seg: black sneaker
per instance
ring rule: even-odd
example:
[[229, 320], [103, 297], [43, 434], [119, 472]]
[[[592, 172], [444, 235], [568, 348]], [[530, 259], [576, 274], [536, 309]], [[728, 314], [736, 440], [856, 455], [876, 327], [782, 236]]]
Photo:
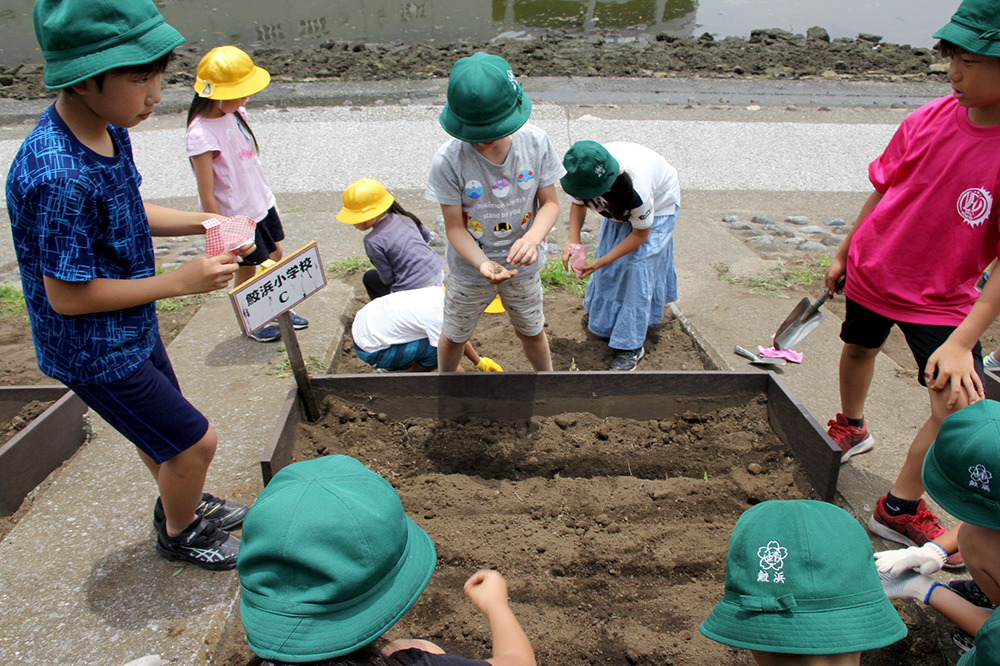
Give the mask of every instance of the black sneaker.
[[964, 598], [978, 607], [994, 610], [995, 606], [989, 597], [985, 594], [974, 580], [970, 579], [956, 579], [948, 582], [947, 586]]
[[960, 654], [964, 654], [975, 648], [975, 641], [974, 637], [958, 627], [954, 627], [951, 633], [951, 637], [953, 641], [958, 648]]
[[238, 538], [221, 529], [207, 519], [200, 519], [174, 539], [166, 534], [165, 521], [157, 531], [157, 551], [167, 559], [186, 561], [209, 570], [218, 571], [233, 569], [236, 565], [240, 542]]
[[634, 371], [640, 359], [644, 357], [645, 351], [643, 346], [638, 349], [621, 351], [617, 354], [611, 366], [610, 370], [615, 371]]
[[[195, 511], [197, 517], [205, 519], [213, 523], [218, 527], [224, 530], [233, 530], [241, 525], [249, 507], [243, 504], [218, 498], [209, 493], [202, 493], [201, 500]], [[158, 497], [154, 506], [154, 529], [158, 529], [165, 519], [161, 501]]]

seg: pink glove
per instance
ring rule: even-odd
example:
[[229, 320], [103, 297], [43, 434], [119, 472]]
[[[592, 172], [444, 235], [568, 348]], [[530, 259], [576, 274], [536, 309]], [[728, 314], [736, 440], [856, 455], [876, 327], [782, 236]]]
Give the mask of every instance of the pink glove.
[[579, 278], [582, 276], [582, 269], [586, 264], [586, 250], [582, 244], [573, 243], [569, 245], [570, 251], [570, 265], [576, 277]]
[[759, 345], [758, 348], [759, 356], [763, 358], [782, 358], [793, 363], [801, 363], [804, 357], [803, 353], [792, 350], [778, 350], [772, 347], [770, 348], [765, 348]]
[[251, 218], [244, 216], [234, 216], [221, 220], [213, 218], [203, 222], [202, 224], [206, 230], [206, 249], [208, 256], [214, 256], [225, 253], [235, 254], [236, 250], [254, 241], [256, 224]]

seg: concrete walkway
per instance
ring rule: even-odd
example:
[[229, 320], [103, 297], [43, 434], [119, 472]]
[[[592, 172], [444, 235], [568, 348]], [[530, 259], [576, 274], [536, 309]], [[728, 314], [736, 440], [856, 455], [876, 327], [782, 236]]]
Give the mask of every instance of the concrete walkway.
[[[759, 257], [721, 223], [722, 215], [806, 215], [818, 222], [832, 216], [853, 220], [868, 192], [867, 163], [881, 151], [908, 108], [946, 92], [939, 87], [880, 89], [900, 110], [885, 102], [861, 107], [835, 89], [813, 106], [787, 108], [785, 100], [736, 106], [718, 102], [670, 105], [628, 102], [637, 92], [601, 93], [599, 102], [545, 103], [544, 98], [568, 94], [561, 89], [534, 90], [532, 80], [525, 87], [537, 102], [531, 120], [547, 131], [561, 154], [577, 139], [638, 141], [664, 154], [680, 172], [684, 204], [675, 233], [681, 298], [675, 307], [690, 321], [714, 356], [734, 369], [747, 369], [731, 352], [734, 343], [751, 348], [766, 342], [794, 304], [791, 300], [748, 297], [741, 288], [719, 279], [714, 266], [725, 263], [731, 273], [750, 277], [773, 265]], [[67, 465], [21, 523], [0, 544], [0, 661], [7, 663], [115, 666], [152, 652], [177, 665], [206, 664], [231, 621], [239, 590], [235, 573], [213, 573], [163, 560], [154, 552], [150, 513], [155, 487], [126, 442], [108, 426], [95, 421], [93, 439]], [[341, 190], [358, 176], [381, 179], [407, 207], [429, 220], [438, 212], [421, 197], [431, 157], [445, 137], [436, 120], [440, 105], [397, 102], [386, 92], [382, 105], [251, 109], [251, 120], [262, 147], [266, 173], [278, 196], [290, 250], [317, 239], [324, 263], [363, 254], [360, 232], [334, 221]], [[240, 338], [228, 299], [217, 295], [206, 304], [168, 349], [187, 396], [208, 415], [220, 434], [220, 448], [209, 474], [208, 490], [250, 503], [260, 489], [258, 458], [293, 379], [281, 373], [283, 355], [276, 345], [263, 345]], [[845, 505], [866, 520], [874, 500], [887, 489], [928, 409], [925, 392], [891, 360], [880, 356], [867, 411], [877, 442], [875, 450], [843, 468], [840, 485]], [[146, 200], [193, 208], [194, 181], [183, 154], [183, 119], [178, 113], [154, 117], [132, 133]], [[787, 368], [782, 379], [822, 423], [839, 410], [836, 371], [840, 348], [837, 321], [833, 317], [800, 345], [806, 362]], [[333, 282], [297, 310], [312, 322], [298, 337], [305, 357], [327, 363], [339, 344], [350, 290]], [[0, 114], [13, 122], [0, 127], [0, 165], [5, 169], [30, 125], [15, 121], [29, 111], [0, 104]], [[0, 272], [14, 269], [9, 235], [0, 235]], [[358, 97], [358, 86], [323, 89], [327, 100]], [[199, 246], [197, 240], [165, 245], [162, 260]], [[554, 239], [566, 239], [566, 205]], [[689, 95], [711, 95], [699, 81]], [[174, 92], [168, 102], [177, 108], [183, 95]], [[441, 89], [423, 91], [432, 99]]]

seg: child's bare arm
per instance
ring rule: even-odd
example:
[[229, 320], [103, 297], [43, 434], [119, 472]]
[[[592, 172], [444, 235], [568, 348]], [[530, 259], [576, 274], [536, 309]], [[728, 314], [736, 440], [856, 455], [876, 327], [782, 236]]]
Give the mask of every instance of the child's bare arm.
[[555, 184], [537, 190], [537, 195], [539, 206], [530, 229], [520, 238], [513, 243], [507, 257], [507, 261], [514, 265], [530, 266], [534, 264], [537, 259], [537, 249], [539, 244], [543, 242], [557, 221], [559, 213], [559, 207]]
[[151, 233], [154, 236], [173, 236], [204, 235], [205, 231], [202, 222], [217, 216], [219, 214], [191, 211], [182, 211], [144, 202], [144, 207], [146, 212]]
[[875, 190], [865, 202], [851, 230], [845, 237], [831, 261], [830, 265], [824, 276], [824, 286], [833, 293], [837, 280], [845, 273], [848, 253], [852, 237], [874, 207], [881, 201], [883, 194]]
[[190, 159], [198, 188], [199, 199], [205, 212], [220, 215], [221, 211], [214, 194], [214, 181], [213, 160], [216, 153], [212, 151], [193, 156]]
[[506, 582], [498, 572], [490, 570], [481, 570], [468, 579], [464, 585], [463, 590], [472, 603], [485, 615], [489, 623], [492, 636], [493, 656], [487, 661], [494, 666], [535, 666], [535, 657], [529, 641], [509, 607]]
[[111, 279], [99, 278], [84, 282], [71, 282], [57, 279], [46, 275], [43, 279], [47, 297], [53, 309], [62, 315], [78, 315], [119, 310], [151, 302], [162, 298], [209, 292], [227, 286], [238, 267], [231, 255], [223, 254], [212, 257], [200, 257], [189, 261], [173, 271], [139, 279]]

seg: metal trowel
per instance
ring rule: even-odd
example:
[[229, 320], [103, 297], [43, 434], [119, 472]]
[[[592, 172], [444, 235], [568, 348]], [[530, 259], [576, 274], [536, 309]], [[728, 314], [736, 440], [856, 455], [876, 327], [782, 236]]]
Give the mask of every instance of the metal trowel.
[[826, 314], [818, 310], [835, 292], [842, 290], [846, 277], [842, 275], [835, 284], [834, 293], [826, 288], [814, 303], [808, 298], [803, 298], [779, 327], [773, 338], [774, 348], [780, 350], [792, 349], [796, 345], [825, 320]]
[[767, 358], [759, 357], [748, 350], [738, 345], [734, 346], [735, 353], [751, 360], [748, 362], [752, 365], [767, 367], [775, 367], [785, 365], [786, 361], [782, 358]]

